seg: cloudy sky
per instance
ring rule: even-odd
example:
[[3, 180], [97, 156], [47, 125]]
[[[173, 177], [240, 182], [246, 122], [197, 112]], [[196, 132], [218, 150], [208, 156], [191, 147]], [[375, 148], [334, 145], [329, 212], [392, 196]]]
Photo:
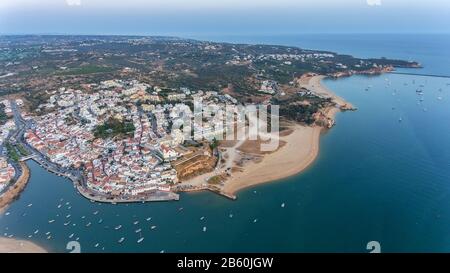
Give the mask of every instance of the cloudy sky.
[[157, 34], [165, 35], [218, 34], [265, 34], [314, 33], [422, 33], [450, 32], [450, 1], [446, 0], [268, 0], [114, 0], [0, 0], [0, 33], [5, 34]]

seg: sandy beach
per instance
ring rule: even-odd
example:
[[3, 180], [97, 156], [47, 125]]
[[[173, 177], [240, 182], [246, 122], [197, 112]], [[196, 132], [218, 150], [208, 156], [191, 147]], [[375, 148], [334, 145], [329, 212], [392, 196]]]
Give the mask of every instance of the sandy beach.
[[47, 253], [47, 251], [43, 248], [31, 242], [20, 240], [13, 239], [3, 238], [0, 237], [0, 253]]
[[22, 174], [11, 188], [0, 197], [0, 214], [5, 211], [3, 209], [16, 199], [19, 194], [24, 190], [29, 180], [30, 174], [29, 168], [28, 167], [24, 162], [20, 162], [20, 165], [22, 169]]
[[[259, 184], [275, 181], [295, 175], [303, 171], [311, 165], [317, 157], [319, 150], [320, 137], [323, 127], [315, 126], [311, 127], [298, 125], [291, 126], [292, 133], [286, 136], [280, 136], [280, 140], [285, 141], [285, 145], [277, 151], [271, 154], [266, 155], [258, 162], [251, 162], [246, 164], [240, 172], [234, 172], [224, 185], [222, 191], [227, 194], [232, 195], [242, 189]], [[326, 77], [324, 76], [315, 76], [301, 79], [301, 85], [317, 94], [322, 96], [331, 97], [338, 107], [331, 107], [324, 110], [325, 114], [330, 118], [334, 118], [335, 114], [339, 112], [341, 107], [349, 108], [353, 106], [335, 94], [320, 82]]]

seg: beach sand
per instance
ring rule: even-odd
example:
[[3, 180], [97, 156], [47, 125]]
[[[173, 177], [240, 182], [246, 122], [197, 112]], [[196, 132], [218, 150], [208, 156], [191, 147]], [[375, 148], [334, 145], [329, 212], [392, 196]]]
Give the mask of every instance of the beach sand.
[[4, 238], [0, 238], [0, 253], [47, 253], [47, 251], [43, 248], [31, 242], [20, 240]]
[[307, 168], [315, 159], [318, 156], [320, 135], [322, 127], [310, 127], [295, 125], [292, 133], [287, 136], [279, 138], [287, 143], [279, 150], [269, 155], [265, 155], [261, 162], [257, 163], [252, 162], [245, 165], [242, 172], [234, 172], [231, 177], [226, 183], [222, 190], [225, 193], [232, 195], [242, 189], [259, 184], [273, 181], [295, 175]]
[[[241, 171], [234, 172], [222, 188], [222, 192], [228, 195], [234, 195], [240, 190], [252, 186], [264, 183], [275, 181], [295, 175], [301, 172], [310, 166], [315, 160], [319, 152], [320, 137], [323, 127], [315, 126], [311, 127], [298, 125], [291, 126], [292, 133], [286, 136], [280, 135], [280, 140], [286, 142], [284, 146], [275, 152], [264, 156], [258, 163], [253, 162], [247, 163], [244, 167], [239, 168]], [[301, 85], [319, 95], [332, 98], [338, 107], [331, 107], [324, 110], [325, 114], [330, 118], [334, 118], [336, 113], [340, 112], [340, 107], [353, 108], [353, 106], [335, 94], [320, 82], [326, 77], [324, 76], [315, 76], [301, 79]]]

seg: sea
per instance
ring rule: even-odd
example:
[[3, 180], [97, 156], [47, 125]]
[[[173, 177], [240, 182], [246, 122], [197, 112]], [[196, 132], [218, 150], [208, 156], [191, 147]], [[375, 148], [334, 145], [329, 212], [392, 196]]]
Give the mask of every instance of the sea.
[[[275, 182], [249, 188], [239, 192], [237, 200], [233, 201], [209, 192], [183, 193], [179, 202], [120, 204], [93, 203], [79, 195], [69, 180], [47, 172], [31, 160], [27, 163], [31, 170], [31, 179], [25, 190], [0, 218], [0, 236], [33, 241], [52, 252], [71, 252], [72, 241], [78, 242], [81, 252], [355, 252], [369, 252], [368, 243], [375, 241], [381, 252], [450, 252], [450, 77], [450, 39], [450, 35], [430, 34], [411, 35], [377, 34], [357, 34], [335, 35], [322, 34], [318, 35], [278, 35], [256, 36], [199, 35], [191, 38], [238, 43], [258, 43], [284, 45], [338, 52], [365, 58], [384, 57], [419, 61], [425, 68], [398, 70], [415, 75], [387, 74], [379, 76], [354, 76], [335, 80], [325, 79], [324, 84], [357, 107], [358, 111], [337, 114], [336, 126], [321, 136], [319, 157], [304, 173]], [[424, 90], [422, 95], [417, 93], [418, 88]]]

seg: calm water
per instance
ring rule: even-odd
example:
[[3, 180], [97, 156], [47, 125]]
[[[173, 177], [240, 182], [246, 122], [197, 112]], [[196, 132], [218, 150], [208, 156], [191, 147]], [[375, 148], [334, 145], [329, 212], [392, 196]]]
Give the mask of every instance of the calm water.
[[[180, 202], [118, 205], [92, 203], [78, 195], [69, 181], [46, 172], [33, 162], [29, 162], [32, 174], [31, 181], [19, 199], [9, 207], [9, 215], [0, 216], [0, 233], [14, 234], [17, 238], [30, 239], [53, 251], [64, 252], [67, 242], [78, 238], [82, 251], [129, 252], [211, 252], [364, 252], [368, 241], [376, 240], [381, 243], [382, 251], [393, 252], [405, 251], [450, 252], [450, 117], [450, 79], [416, 76], [384, 75], [376, 77], [355, 76], [350, 78], [325, 81], [327, 85], [359, 108], [357, 112], [340, 113], [337, 117], [337, 126], [322, 137], [320, 157], [307, 171], [295, 177], [245, 190], [239, 193], [237, 201], [231, 201], [210, 193], [182, 194]], [[439, 37], [444, 44], [438, 45], [434, 39], [426, 47], [424, 38], [417, 37], [417, 43], [412, 43], [403, 36], [387, 44], [388, 35], [373, 49], [360, 47], [364, 42], [354, 44], [335, 41], [336, 49], [316, 46], [309, 47], [345, 52], [356, 52], [363, 57], [379, 52], [381, 56], [401, 58], [405, 52], [429, 63], [425, 71], [450, 75], [448, 52], [439, 50], [440, 57], [434, 62], [435, 49], [447, 45], [448, 37]], [[273, 37], [267, 43], [300, 45], [293, 37], [289, 40]], [[415, 91], [420, 85], [424, 85], [423, 103]], [[51, 232], [52, 239], [47, 241], [45, 232]], [[140, 245], [136, 242], [141, 236], [146, 238]], [[122, 237], [127, 238], [121, 245], [116, 242]], [[405, 51], [388, 44], [400, 45]], [[119, 231], [113, 228], [119, 225], [123, 226]], [[374, 86], [368, 91], [364, 91], [369, 85]], [[201, 231], [205, 225], [208, 231]]]

